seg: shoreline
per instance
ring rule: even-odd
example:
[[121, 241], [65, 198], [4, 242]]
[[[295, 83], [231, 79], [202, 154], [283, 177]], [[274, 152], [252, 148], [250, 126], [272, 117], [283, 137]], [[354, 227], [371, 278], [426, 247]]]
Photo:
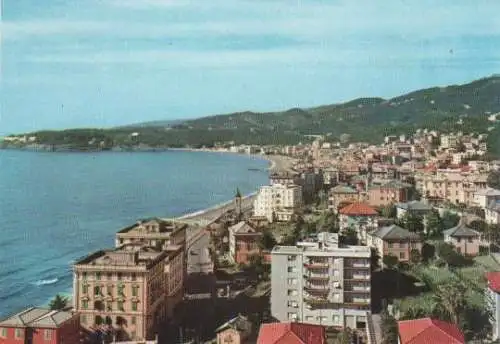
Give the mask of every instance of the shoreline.
[[[204, 216], [212, 212], [216, 213], [233, 204], [234, 200], [233, 198], [228, 200], [214, 205], [210, 205], [205, 208], [178, 216], [167, 218], [179, 221], [186, 220], [198, 221], [203, 219]], [[269, 156], [257, 154], [248, 154], [225, 151], [197, 150], [193, 149], [171, 149], [169, 150], [197, 152], [234, 154], [244, 156], [250, 158], [260, 158], [261, 160], [265, 160], [270, 163], [266, 170], [269, 171], [277, 166], [277, 163], [271, 158]], [[69, 288], [60, 291], [53, 295], [51, 298], [41, 305], [41, 307], [48, 307], [53, 298], [57, 295], [60, 295], [68, 299], [68, 307], [73, 307], [73, 288], [71, 285]], [[242, 201], [249, 200], [251, 201], [257, 195], [260, 185], [257, 190], [245, 195], [242, 195]], [[72, 265], [70, 265], [70, 269], [72, 272]], [[225, 214], [229, 209], [224, 211]], [[160, 216], [158, 218], [166, 218]], [[205, 225], [200, 226], [204, 227]]]

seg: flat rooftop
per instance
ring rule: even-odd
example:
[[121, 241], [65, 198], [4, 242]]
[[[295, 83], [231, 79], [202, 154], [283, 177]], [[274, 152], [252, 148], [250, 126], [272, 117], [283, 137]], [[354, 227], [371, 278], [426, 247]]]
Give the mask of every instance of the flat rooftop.
[[155, 247], [134, 245], [135, 244], [126, 244], [115, 249], [101, 250], [97, 251], [79, 260], [74, 264], [75, 266], [82, 265], [105, 266], [121, 266], [125, 267], [138, 266], [149, 266], [158, 260], [162, 259], [168, 255], [168, 252]]
[[117, 235], [124, 234], [135, 234], [139, 235], [144, 234], [164, 234], [168, 235], [188, 227], [187, 223], [178, 222], [173, 220], [169, 220], [157, 218], [152, 218], [138, 221], [132, 225], [125, 228], [117, 232]]

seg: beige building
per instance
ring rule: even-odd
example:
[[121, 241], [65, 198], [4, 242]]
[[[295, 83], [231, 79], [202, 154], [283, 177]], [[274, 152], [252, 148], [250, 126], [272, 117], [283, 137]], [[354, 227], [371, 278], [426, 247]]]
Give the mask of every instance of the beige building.
[[367, 321], [367, 317], [371, 311], [371, 267], [370, 263], [371, 249], [366, 246], [344, 246], [339, 243], [337, 234], [331, 233], [319, 233], [317, 241], [300, 242], [293, 246], [276, 246], [271, 252], [271, 315], [280, 321], [295, 321], [326, 326], [358, 328], [365, 329]]
[[345, 185], [338, 185], [333, 188], [329, 190], [329, 196], [328, 209], [332, 211], [337, 212], [340, 206], [360, 201], [361, 200], [360, 193], [355, 189]]
[[408, 262], [410, 259], [411, 251], [415, 249], [420, 253], [422, 248], [422, 241], [419, 235], [409, 231], [396, 225], [390, 225], [392, 226], [382, 227], [368, 234], [367, 245], [377, 249], [381, 259], [387, 255], [391, 255], [397, 257], [400, 262]]
[[486, 182], [487, 174], [477, 174], [465, 173], [454, 171], [439, 170], [435, 173], [429, 173], [417, 174], [415, 178], [417, 190], [421, 193], [423, 197], [428, 199], [432, 198], [450, 202], [456, 204], [464, 204], [468, 206], [475, 206], [474, 194], [478, 191], [487, 187]]
[[98, 251], [81, 259], [74, 264], [73, 299], [74, 310], [80, 313], [81, 326], [89, 330], [105, 327], [115, 329], [117, 340], [150, 340], [155, 338], [160, 328], [167, 318], [167, 304], [166, 300], [169, 290], [168, 282], [170, 253], [157, 248], [127, 244], [118, 248]]
[[376, 207], [386, 206], [392, 204], [399, 203], [403, 203], [409, 201], [409, 192], [411, 185], [395, 180], [378, 185], [374, 185], [370, 187], [367, 193], [367, 200], [370, 205]]
[[135, 224], [125, 228], [116, 233], [115, 246], [118, 247], [128, 244], [143, 245], [155, 247], [168, 252], [168, 259], [166, 262], [166, 268], [168, 288], [167, 297], [167, 316], [172, 319], [174, 309], [177, 304], [182, 301], [184, 280], [186, 270], [185, 249], [187, 224], [177, 221], [155, 218], [135, 222]]
[[218, 344], [245, 344], [250, 343], [249, 338], [252, 332], [252, 325], [248, 318], [241, 315], [239, 315], [234, 318], [228, 321], [216, 329], [215, 332], [217, 337], [216, 342]]
[[299, 185], [289, 184], [285, 185], [281, 184], [272, 184], [274, 185], [262, 186], [254, 202], [254, 216], [263, 216], [267, 218], [269, 222], [278, 221], [290, 221], [300, 208], [302, 205], [302, 189]]
[[459, 224], [455, 227], [448, 229], [443, 232], [444, 236], [444, 241], [450, 244], [455, 247], [456, 251], [464, 255], [475, 256], [479, 254], [480, 244], [480, 239], [481, 233], [478, 232], [466, 226], [462, 219]]

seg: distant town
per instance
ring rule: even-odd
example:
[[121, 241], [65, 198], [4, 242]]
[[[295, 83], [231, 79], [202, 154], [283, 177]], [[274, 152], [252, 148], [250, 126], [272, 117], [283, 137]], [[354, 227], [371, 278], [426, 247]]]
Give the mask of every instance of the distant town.
[[[255, 155], [270, 160], [269, 183], [251, 195], [243, 195], [234, 184], [234, 199], [223, 205], [178, 218], [157, 218], [139, 219], [125, 228], [117, 228], [114, 246], [90, 253], [74, 262], [72, 296], [56, 295], [48, 306], [27, 308], [0, 321], [0, 342], [6, 344], [145, 343], [284, 344], [361, 344], [500, 343], [500, 161], [488, 154], [488, 133], [441, 132], [423, 128], [411, 134], [386, 136], [380, 144], [361, 143], [346, 133], [333, 143], [322, 135], [311, 135], [309, 143], [293, 145], [237, 145], [230, 141], [197, 150]], [[18, 136], [4, 139], [29, 143], [37, 142], [37, 136]]]

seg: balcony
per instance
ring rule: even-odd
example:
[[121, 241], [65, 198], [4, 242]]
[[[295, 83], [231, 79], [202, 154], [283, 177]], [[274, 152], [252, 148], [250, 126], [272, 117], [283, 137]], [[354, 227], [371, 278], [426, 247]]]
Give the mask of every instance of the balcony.
[[370, 292], [370, 286], [352, 286], [350, 289], [353, 291], [358, 292]]
[[353, 263], [352, 266], [354, 268], [369, 268], [371, 267], [370, 263]]
[[307, 274], [303, 275], [304, 279], [309, 280], [327, 281], [330, 277], [328, 274], [312, 273]]
[[305, 263], [304, 266], [305, 267], [309, 269], [327, 269], [329, 268], [329, 264], [326, 262], [311, 262], [309, 263]]
[[371, 300], [368, 298], [363, 298], [356, 297], [352, 298], [352, 303], [355, 304], [370, 304]]
[[353, 280], [365, 280], [365, 281], [370, 279], [370, 275], [368, 274], [353, 274], [352, 277]]
[[328, 294], [329, 292], [329, 287], [328, 285], [320, 286], [313, 286], [309, 285], [311, 286], [305, 286], [304, 289], [307, 292], [311, 294], [322, 294], [320, 295]]

